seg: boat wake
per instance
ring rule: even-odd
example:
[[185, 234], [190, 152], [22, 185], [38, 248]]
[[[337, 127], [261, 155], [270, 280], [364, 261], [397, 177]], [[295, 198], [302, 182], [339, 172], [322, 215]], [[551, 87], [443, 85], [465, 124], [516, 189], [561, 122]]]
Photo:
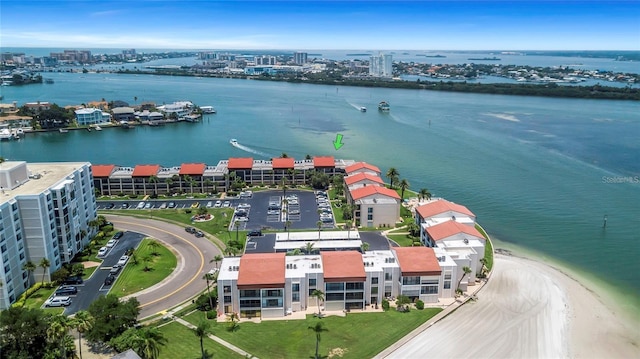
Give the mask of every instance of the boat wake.
[[232, 145], [237, 148], [246, 152], [251, 153], [268, 158], [272, 158], [273, 156], [269, 154], [250, 147], [241, 144], [235, 140], [231, 142]]
[[355, 104], [347, 101], [347, 103], [356, 109], [362, 112], [366, 112], [366, 107], [358, 105]]

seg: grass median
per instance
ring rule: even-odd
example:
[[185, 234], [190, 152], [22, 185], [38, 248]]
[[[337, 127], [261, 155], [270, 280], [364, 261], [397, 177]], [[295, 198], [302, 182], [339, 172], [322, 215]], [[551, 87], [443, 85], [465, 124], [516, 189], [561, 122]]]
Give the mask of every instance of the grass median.
[[145, 238], [141, 243], [134, 253], [135, 258], [131, 257], [110, 292], [119, 297], [125, 296], [148, 288], [158, 283], [170, 275], [176, 267], [177, 263], [176, 256], [167, 248], [153, 239]]
[[[174, 322], [161, 326], [159, 329], [167, 340], [167, 344], [161, 347], [159, 358], [174, 359], [174, 358], [193, 359], [198, 359], [202, 358], [199, 342], [200, 338], [195, 335], [193, 331], [181, 324]], [[243, 356], [224, 347], [208, 338], [203, 338], [204, 349], [215, 358], [244, 358]]]

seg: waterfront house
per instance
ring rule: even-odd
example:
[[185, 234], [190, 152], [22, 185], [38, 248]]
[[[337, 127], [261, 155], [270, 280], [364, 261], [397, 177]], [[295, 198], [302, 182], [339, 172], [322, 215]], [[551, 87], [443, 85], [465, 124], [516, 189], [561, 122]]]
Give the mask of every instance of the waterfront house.
[[393, 227], [400, 217], [400, 197], [396, 191], [377, 185], [369, 185], [350, 190], [346, 192], [347, 203], [356, 206], [355, 219], [362, 227]]
[[448, 201], [444, 199], [434, 199], [416, 208], [415, 213], [416, 224], [420, 225], [423, 223], [427, 222], [435, 224], [450, 220], [454, 220], [461, 223], [474, 226], [476, 221], [476, 215], [465, 206]]
[[79, 126], [85, 126], [98, 124], [103, 123], [107, 123], [111, 121], [111, 115], [97, 108], [82, 108], [74, 111], [76, 116], [76, 121]]
[[[368, 307], [380, 304], [383, 299], [406, 295], [412, 300], [422, 300], [428, 303], [436, 303], [450, 300], [455, 294], [453, 281], [457, 276], [457, 265], [445, 252], [437, 248], [407, 247], [388, 250], [361, 252], [354, 250], [322, 251], [318, 254], [287, 256], [283, 253], [244, 254], [240, 257], [225, 257], [221, 263], [217, 281], [219, 297], [218, 315], [237, 313], [243, 318], [276, 318], [307, 310], [314, 311], [318, 305], [325, 311], [361, 311]], [[318, 303], [312, 293], [317, 289], [324, 292], [325, 300]]]
[[116, 107], [111, 110], [113, 116], [113, 120], [118, 122], [125, 121], [133, 121], [135, 118], [134, 112], [135, 112], [133, 108], [129, 107]]
[[376, 166], [369, 164], [365, 162], [357, 162], [345, 168], [345, 172], [347, 176], [354, 175], [358, 173], [366, 173], [375, 176], [381, 177], [381, 173], [380, 169]]

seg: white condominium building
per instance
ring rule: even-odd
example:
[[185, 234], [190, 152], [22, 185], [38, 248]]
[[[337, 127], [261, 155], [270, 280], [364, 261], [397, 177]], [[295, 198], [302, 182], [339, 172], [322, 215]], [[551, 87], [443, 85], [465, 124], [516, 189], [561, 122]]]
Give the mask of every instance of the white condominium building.
[[382, 53], [377, 56], [370, 56], [369, 76], [386, 77], [392, 77], [393, 73], [392, 68], [393, 59], [392, 61], [392, 55], [388, 54], [382, 54]]
[[[0, 252], [1, 257], [0, 278], [0, 309], [6, 308], [16, 301], [22, 293], [37, 281], [50, 281], [50, 274], [61, 268], [62, 264], [70, 261], [74, 255], [81, 251], [95, 233], [95, 229], [88, 226], [89, 222], [97, 217], [95, 196], [90, 163], [28, 163], [21, 161], [7, 161], [0, 164]], [[40, 267], [30, 273], [22, 268], [28, 260], [38, 266], [44, 257], [48, 260], [49, 266], [45, 271]]]

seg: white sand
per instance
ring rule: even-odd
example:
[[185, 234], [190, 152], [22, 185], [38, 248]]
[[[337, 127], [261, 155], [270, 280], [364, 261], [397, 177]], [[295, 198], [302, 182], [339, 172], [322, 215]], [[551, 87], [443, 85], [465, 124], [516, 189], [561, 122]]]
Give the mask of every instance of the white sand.
[[484, 288], [477, 295], [478, 301], [463, 306], [455, 312], [425, 331], [391, 354], [389, 358], [620, 358], [640, 358], [640, 326], [610, 309], [611, 304], [567, 275], [545, 264], [518, 257], [496, 255], [492, 277]]

